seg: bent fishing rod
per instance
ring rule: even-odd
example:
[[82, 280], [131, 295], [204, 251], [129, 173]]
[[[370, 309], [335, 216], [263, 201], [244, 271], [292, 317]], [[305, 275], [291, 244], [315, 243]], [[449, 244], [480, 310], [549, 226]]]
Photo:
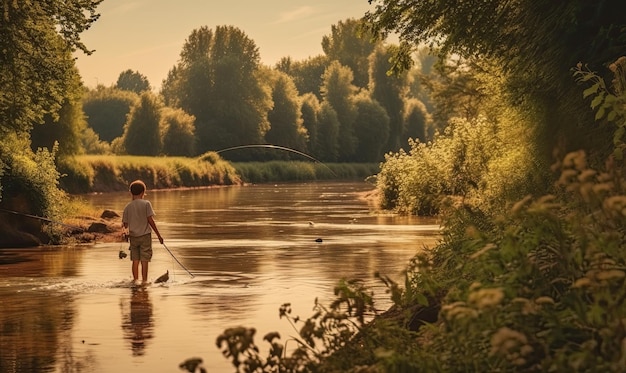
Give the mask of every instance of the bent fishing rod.
[[282, 146], [269, 144], [251, 144], [247, 145], [243, 145], [230, 147], [223, 149], [215, 151], [215, 153], [219, 154], [225, 152], [242, 149], [255, 148], [262, 148], [275, 149], [279, 150], [292, 152], [299, 155], [303, 156], [315, 162], [320, 164], [330, 171], [333, 175], [337, 176], [335, 172], [334, 172], [325, 164], [319, 160], [310, 155], [295, 149], [290, 148]]

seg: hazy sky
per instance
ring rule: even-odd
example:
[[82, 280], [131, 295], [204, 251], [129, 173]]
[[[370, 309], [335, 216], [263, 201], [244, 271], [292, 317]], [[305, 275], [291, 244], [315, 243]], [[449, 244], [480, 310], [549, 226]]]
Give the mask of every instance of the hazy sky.
[[259, 48], [262, 63], [273, 66], [281, 57], [290, 56], [297, 61], [322, 53], [321, 42], [323, 36], [330, 34], [332, 25], [348, 18], [359, 18], [373, 7], [365, 0], [145, 0], [105, 0], [98, 8], [101, 17], [91, 28], [82, 34], [82, 41], [94, 52], [90, 57], [80, 52], [76, 54], [78, 67], [85, 86], [94, 87], [98, 84], [113, 85], [121, 72], [130, 69], [146, 76], [153, 87], [159, 88], [168, 71], [177, 63], [183, 44], [193, 30], [205, 26], [214, 30], [217, 25], [232, 25], [243, 31]]

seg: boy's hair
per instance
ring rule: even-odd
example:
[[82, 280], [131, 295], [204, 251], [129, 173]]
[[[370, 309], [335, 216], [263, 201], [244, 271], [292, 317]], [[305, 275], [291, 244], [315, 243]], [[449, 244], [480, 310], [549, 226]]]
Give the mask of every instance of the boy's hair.
[[130, 184], [130, 188], [129, 188], [132, 195], [136, 196], [140, 195], [145, 192], [146, 188], [146, 186], [144, 182], [140, 180], [135, 180]]

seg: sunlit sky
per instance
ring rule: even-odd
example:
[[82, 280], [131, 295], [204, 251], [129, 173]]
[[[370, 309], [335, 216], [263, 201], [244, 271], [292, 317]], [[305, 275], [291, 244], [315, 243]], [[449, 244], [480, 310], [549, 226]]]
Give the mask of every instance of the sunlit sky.
[[262, 63], [272, 66], [282, 57], [290, 56], [297, 61], [323, 53], [321, 46], [322, 36], [330, 34], [332, 25], [349, 18], [359, 18], [373, 7], [365, 0], [142, 0], [105, 0], [98, 8], [101, 17], [91, 28], [82, 34], [82, 40], [94, 53], [88, 56], [81, 52], [76, 53], [77, 65], [85, 85], [92, 88], [101, 83], [106, 86], [115, 84], [120, 73], [128, 69], [144, 74], [154, 89], [159, 89], [169, 70], [177, 63], [183, 44], [193, 30], [205, 26], [214, 29], [219, 25], [232, 25], [243, 31], [259, 48]]

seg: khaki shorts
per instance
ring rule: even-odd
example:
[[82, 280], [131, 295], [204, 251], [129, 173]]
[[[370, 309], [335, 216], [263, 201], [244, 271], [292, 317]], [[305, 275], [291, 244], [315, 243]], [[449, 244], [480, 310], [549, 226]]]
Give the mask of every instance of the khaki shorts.
[[152, 243], [151, 234], [149, 234], [133, 237], [135, 236], [130, 236], [130, 245], [129, 249], [131, 254], [130, 257], [131, 261], [137, 261], [135, 260], [144, 261], [150, 261], [152, 257], [153, 252], [152, 247]]

